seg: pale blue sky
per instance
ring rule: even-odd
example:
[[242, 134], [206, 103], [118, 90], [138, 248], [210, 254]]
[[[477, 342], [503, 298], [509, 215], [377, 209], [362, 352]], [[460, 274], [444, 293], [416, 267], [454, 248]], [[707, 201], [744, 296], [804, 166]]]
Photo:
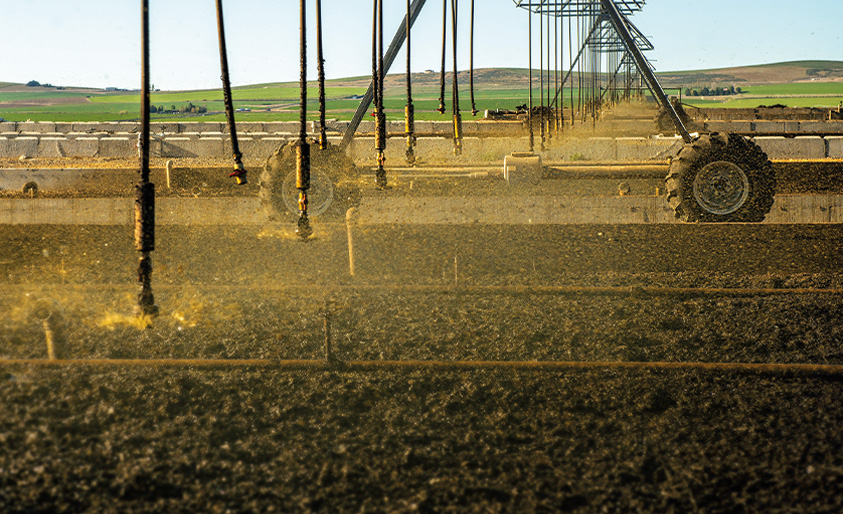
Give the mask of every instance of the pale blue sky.
[[[657, 47], [650, 55], [659, 71], [695, 69], [807, 59], [843, 60], [839, 23], [843, 9], [841, 0], [704, 0], [648, 0], [646, 8], [632, 19]], [[0, 80], [22, 82], [32, 79], [56, 85], [139, 88], [139, 0], [0, 0], [0, 17], [3, 21], [0, 42]], [[152, 82], [161, 89], [211, 88], [220, 86], [214, 0], [151, 0]], [[298, 2], [294, 0], [224, 0], [232, 82], [237, 85], [298, 79]], [[371, 0], [323, 0], [326, 68], [329, 78], [370, 74]], [[526, 67], [526, 12], [516, 8], [511, 0], [476, 0], [476, 67]], [[437, 69], [440, 57], [441, 1], [429, 0], [414, 30], [414, 70]], [[385, 22], [388, 41], [404, 13], [405, 0], [385, 0]], [[460, 0], [461, 35], [460, 69], [467, 69], [469, 0]], [[311, 76], [315, 76], [315, 59], [310, 58]], [[311, 24], [311, 51], [316, 47]], [[403, 67], [403, 54], [396, 66]]]

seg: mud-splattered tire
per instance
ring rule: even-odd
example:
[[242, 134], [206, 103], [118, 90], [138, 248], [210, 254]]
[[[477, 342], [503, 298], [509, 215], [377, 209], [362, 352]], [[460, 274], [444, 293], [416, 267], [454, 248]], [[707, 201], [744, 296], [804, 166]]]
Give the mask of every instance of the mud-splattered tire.
[[[321, 151], [314, 143], [311, 147], [311, 186], [308, 197], [309, 201], [308, 212], [310, 218], [330, 219], [339, 218], [343, 219], [348, 208], [359, 204], [360, 191], [356, 184], [356, 179], [360, 173], [347, 155], [334, 146]], [[259, 195], [265, 214], [269, 220], [283, 222], [294, 220], [298, 216], [297, 203], [298, 192], [295, 188], [296, 153], [294, 141], [284, 145], [268, 158], [259, 180]]]
[[773, 204], [776, 187], [776, 176], [767, 155], [752, 141], [740, 135], [712, 133], [701, 137], [685, 146], [671, 164], [666, 183], [668, 200], [677, 218], [685, 222], [761, 222], [769, 212]]

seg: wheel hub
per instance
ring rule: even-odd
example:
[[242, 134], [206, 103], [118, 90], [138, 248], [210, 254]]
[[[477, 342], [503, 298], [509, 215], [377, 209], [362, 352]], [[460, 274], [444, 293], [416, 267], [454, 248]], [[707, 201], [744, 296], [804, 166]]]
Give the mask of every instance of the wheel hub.
[[[327, 210], [330, 206], [334, 197], [334, 187], [332, 182], [325, 173], [315, 170], [311, 170], [310, 175], [310, 188], [308, 191], [308, 214], [311, 216], [316, 216]], [[291, 172], [286, 176], [282, 186], [282, 195], [285, 206], [292, 214], [298, 214], [298, 198], [299, 192], [296, 188], [296, 172]]]
[[716, 161], [707, 165], [699, 171], [693, 183], [693, 194], [696, 201], [705, 211], [717, 215], [727, 215], [735, 212], [743, 206], [749, 195], [750, 190], [749, 181], [745, 172], [734, 163], [726, 161]]

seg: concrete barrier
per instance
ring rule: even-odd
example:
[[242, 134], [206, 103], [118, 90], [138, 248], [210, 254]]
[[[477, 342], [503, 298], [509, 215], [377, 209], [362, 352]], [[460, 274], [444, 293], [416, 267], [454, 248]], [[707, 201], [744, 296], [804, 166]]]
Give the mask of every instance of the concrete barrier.
[[136, 145], [137, 140], [126, 137], [110, 137], [99, 139], [99, 157], [128, 158], [135, 157], [139, 154]]
[[843, 159], [843, 136], [829, 136], [825, 138], [827, 147], [827, 157], [835, 159]]
[[13, 138], [0, 138], [0, 157], [21, 157], [19, 156], [33, 157], [37, 156], [39, 141], [38, 137], [21, 136]]
[[771, 159], [802, 159], [813, 160], [826, 158], [826, 144], [824, 138], [817, 136], [802, 136], [794, 138], [774, 137], [756, 137], [754, 140], [768, 156]]
[[781, 134], [785, 132], [785, 125], [783, 121], [768, 121], [758, 121], [752, 122], [752, 132], [760, 135], [767, 134]]

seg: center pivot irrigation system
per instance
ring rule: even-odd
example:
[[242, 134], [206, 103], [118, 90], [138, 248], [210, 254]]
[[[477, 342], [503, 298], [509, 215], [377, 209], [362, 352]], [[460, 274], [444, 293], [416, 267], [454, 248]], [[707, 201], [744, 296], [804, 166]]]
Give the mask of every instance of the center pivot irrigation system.
[[[767, 156], [754, 142], [740, 135], [716, 133], [692, 136], [664, 91], [643, 52], [654, 48], [628, 18], [643, 9], [644, 0], [514, 0], [515, 6], [528, 11], [528, 119], [530, 152], [534, 151], [534, 126], [538, 120], [541, 149], [564, 128], [567, 120], [596, 123], [604, 105], [639, 96], [648, 89], [686, 144], [672, 160], [666, 182], [668, 200], [678, 219], [688, 222], [761, 222], [771, 208], [777, 180]], [[297, 217], [296, 232], [304, 242], [313, 234], [309, 217], [328, 212], [341, 215], [360, 201], [359, 172], [345, 151], [370, 106], [374, 103], [376, 172], [375, 187], [386, 190], [385, 152], [387, 141], [385, 112], [383, 106], [384, 77], [404, 45], [406, 52], [407, 103], [405, 109], [406, 163], [415, 164], [415, 138], [411, 66], [411, 31], [427, 0], [406, 0], [406, 14], [388, 48], [384, 49], [383, 0], [372, 0], [372, 81], [339, 145], [328, 145], [325, 120], [325, 80], [322, 40], [322, 0], [315, 0], [319, 98], [319, 140], [307, 140], [307, 37], [306, 0], [300, 0], [300, 128], [297, 140], [281, 147], [268, 161], [260, 176], [260, 197], [270, 218], [285, 218], [291, 210]], [[140, 180], [136, 188], [135, 215], [135, 249], [141, 253], [137, 274], [141, 287], [137, 309], [140, 315], [153, 316], [158, 312], [151, 289], [152, 253], [155, 247], [155, 188], [149, 180], [149, 0], [141, 0], [142, 12], [142, 132], [140, 142]], [[442, 0], [442, 61], [438, 112], [445, 114], [445, 72], [448, 30], [450, 26], [453, 69], [452, 94], [454, 155], [462, 154], [462, 123], [457, 76], [457, 25], [459, 0]], [[239, 185], [248, 183], [237, 138], [226, 53], [222, 0], [216, 0], [222, 86], [235, 170], [230, 175]], [[474, 101], [474, 0], [470, 0], [470, 83], [472, 115], [478, 114]], [[539, 35], [540, 106], [533, 106], [533, 53], [535, 32]], [[565, 49], [568, 54], [568, 68], [564, 71]], [[318, 200], [311, 206], [311, 193]]]

